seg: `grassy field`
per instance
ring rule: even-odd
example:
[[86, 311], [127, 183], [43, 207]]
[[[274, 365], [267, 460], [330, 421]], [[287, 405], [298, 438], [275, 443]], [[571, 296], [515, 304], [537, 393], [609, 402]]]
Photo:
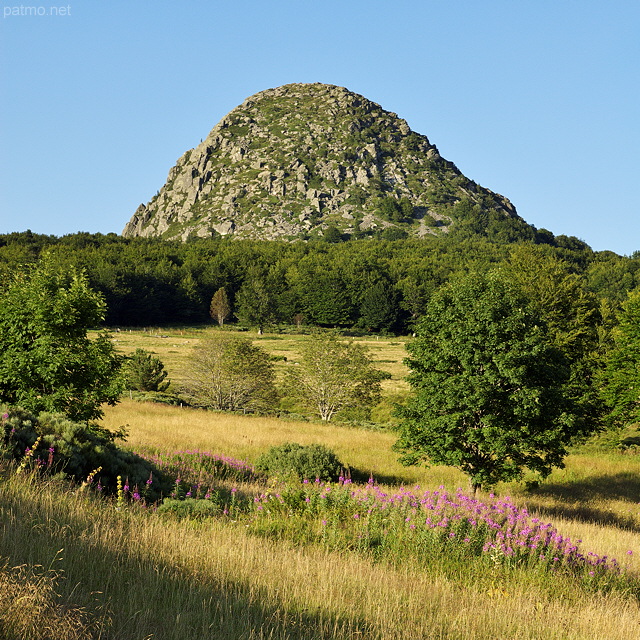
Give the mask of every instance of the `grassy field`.
[[[576, 450], [538, 489], [527, 491], [522, 483], [503, 484], [494, 489], [574, 540], [580, 539], [582, 550], [619, 559], [626, 567], [627, 582], [594, 581], [525, 564], [509, 564], [490, 557], [458, 557], [442, 552], [425, 558], [411, 548], [386, 557], [321, 542], [305, 543], [294, 527], [305, 525], [274, 500], [263, 503], [274, 512], [260, 521], [239, 513], [202, 520], [168, 518], [136, 504], [124, 508], [80, 488], [70, 491], [57, 478], [44, 482], [36, 476], [0, 473], [0, 638], [101, 638], [117, 640], [275, 639], [478, 640], [623, 640], [640, 637], [640, 458], [591, 448]], [[114, 428], [126, 424], [130, 435], [126, 446], [138, 452], [201, 450], [252, 462], [272, 445], [290, 441], [326, 444], [345, 464], [375, 477], [388, 495], [419, 485], [426, 489], [466, 487], [466, 478], [453, 468], [404, 468], [390, 449], [396, 437], [390, 429], [367, 430], [345, 425], [219, 413], [126, 400], [106, 410], [103, 425]], [[154, 329], [114, 335], [125, 354], [141, 347], [158, 354], [176, 385], [184, 374], [187, 354], [207, 331]], [[393, 374], [386, 393], [404, 391], [403, 339], [366, 341], [380, 367]], [[270, 352], [295, 362], [302, 336], [268, 334], [255, 339]], [[240, 486], [240, 493], [278, 492], [280, 487], [273, 485]], [[333, 526], [338, 533], [355, 524], [352, 517]], [[322, 525], [308, 520], [312, 532]]]
[[[129, 354], [139, 347], [151, 352], [161, 359], [175, 388], [179, 388], [185, 377], [189, 355], [198, 345], [199, 341], [219, 329], [212, 327], [206, 328], [168, 328], [124, 329], [113, 332], [113, 340], [119, 352]], [[383, 382], [383, 387], [386, 393], [405, 392], [409, 388], [404, 380], [407, 370], [402, 361], [406, 356], [405, 347], [407, 337], [387, 338], [367, 337], [369, 338], [349, 338], [367, 347], [377, 367], [391, 374], [391, 379]], [[230, 331], [230, 333], [247, 336], [274, 356], [284, 356], [287, 361], [276, 361], [276, 370], [281, 374], [288, 363], [295, 362], [300, 353], [300, 346], [306, 336], [301, 334], [267, 333], [259, 336], [254, 332], [240, 332]]]

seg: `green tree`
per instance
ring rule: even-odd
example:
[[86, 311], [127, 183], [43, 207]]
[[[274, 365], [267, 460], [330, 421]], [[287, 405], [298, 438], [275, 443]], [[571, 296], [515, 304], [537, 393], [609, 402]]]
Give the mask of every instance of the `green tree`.
[[601, 425], [604, 409], [596, 381], [598, 373], [602, 367], [608, 339], [599, 302], [595, 295], [586, 289], [584, 280], [571, 271], [567, 263], [550, 254], [548, 248], [523, 245], [513, 251], [508, 262], [501, 267], [504, 276], [518, 286], [527, 297], [533, 310], [545, 323], [556, 347], [563, 353], [570, 367], [570, 377], [564, 391], [575, 403], [576, 419], [584, 423], [583, 428], [593, 430]]
[[323, 326], [347, 326], [353, 324], [354, 316], [354, 305], [348, 292], [346, 280], [332, 264], [327, 264], [327, 256], [318, 256], [315, 261], [308, 259], [304, 265], [299, 265], [290, 275], [292, 287], [300, 301], [301, 308], [309, 323]]
[[371, 407], [379, 400], [381, 393], [381, 381], [390, 375], [373, 367], [370, 356], [362, 345], [356, 343], [339, 341], [336, 337], [329, 334], [318, 334], [313, 336], [303, 344], [301, 361], [288, 370], [287, 385], [290, 395], [297, 398], [310, 409], [316, 412], [323, 421], [329, 421], [339, 411], [346, 408]]
[[212, 298], [210, 305], [210, 316], [217, 321], [219, 326], [223, 326], [224, 322], [231, 314], [231, 307], [225, 288], [221, 286], [215, 293]]
[[325, 242], [332, 243], [338, 243], [343, 241], [342, 233], [335, 225], [331, 224], [324, 230], [322, 238]]
[[159, 358], [155, 357], [144, 349], [138, 348], [130, 358], [125, 368], [125, 372], [128, 388], [134, 390], [160, 392], [166, 391], [171, 382], [166, 380], [167, 376], [164, 365]]
[[530, 306], [528, 298], [509, 280], [494, 272], [487, 275], [472, 274], [456, 279], [436, 292], [427, 305], [425, 314], [417, 326], [417, 337], [408, 347], [409, 382], [415, 394], [400, 410], [400, 437], [394, 448], [404, 453], [402, 461], [412, 464], [424, 461], [455, 466], [468, 475], [473, 489], [521, 477], [526, 468], [546, 477], [554, 466], [561, 466], [569, 444], [584, 433], [575, 417], [575, 404], [564, 393], [570, 374], [569, 364], [544, 322]]
[[279, 398], [275, 386], [275, 373], [269, 354], [260, 347], [252, 344], [251, 339], [219, 333], [201, 341], [190, 357], [189, 369], [190, 375], [185, 391], [197, 405], [218, 410], [261, 410], [273, 408]]
[[609, 355], [606, 366], [601, 378], [602, 382], [602, 395], [610, 410], [610, 417], [614, 425], [628, 425], [640, 422], [640, 291], [635, 291], [629, 294], [628, 298], [624, 304], [619, 319], [619, 325], [613, 333], [614, 341], [614, 346]]
[[45, 260], [36, 268], [17, 274], [5, 284], [0, 294], [0, 401], [21, 406], [35, 413], [43, 411], [61, 412], [73, 420], [87, 420], [101, 417], [103, 403], [116, 404], [122, 388], [119, 372], [123, 359], [116, 354], [108, 333], [101, 333], [93, 340], [86, 335], [88, 328], [97, 326], [104, 319], [105, 305], [101, 296], [90, 289], [84, 272], [71, 269], [56, 269], [49, 261]]
[[238, 292], [236, 299], [237, 310], [236, 315], [241, 322], [247, 325], [257, 326], [259, 335], [263, 333], [264, 328], [274, 323], [277, 318], [276, 298], [272, 289], [270, 288], [267, 275], [251, 271]]
[[406, 214], [412, 215], [413, 209], [409, 200], [405, 198], [401, 201], [396, 200], [393, 196], [385, 196], [379, 199], [378, 212], [384, 219], [394, 222], [403, 222]]
[[395, 290], [391, 286], [389, 282], [384, 280], [379, 280], [374, 282], [370, 282], [364, 289], [361, 296], [360, 307], [360, 317], [359, 324], [368, 329], [376, 331], [383, 330], [392, 331], [398, 317], [398, 296]]

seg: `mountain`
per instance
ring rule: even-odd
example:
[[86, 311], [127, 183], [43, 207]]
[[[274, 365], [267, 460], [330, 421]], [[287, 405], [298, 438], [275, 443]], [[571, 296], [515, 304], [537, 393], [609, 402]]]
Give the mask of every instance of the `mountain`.
[[419, 236], [467, 228], [473, 233], [517, 235], [534, 233], [506, 198], [480, 186], [463, 175], [454, 164], [442, 158], [426, 136], [413, 132], [404, 120], [362, 96], [338, 86], [316, 83], [287, 85], [254, 94], [225, 116], [198, 147], [186, 152], [169, 172], [167, 182], [146, 205], [141, 204], [123, 230], [123, 236], [160, 236], [166, 238], [210, 237], [219, 234], [246, 238], [285, 239], [307, 238], [332, 233], [366, 235], [388, 229]]

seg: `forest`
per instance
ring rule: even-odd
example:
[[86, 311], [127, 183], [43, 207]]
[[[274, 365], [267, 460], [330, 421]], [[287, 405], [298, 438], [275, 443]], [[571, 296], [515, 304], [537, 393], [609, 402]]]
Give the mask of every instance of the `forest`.
[[596, 252], [576, 237], [554, 235], [542, 229], [533, 238], [517, 243], [496, 242], [486, 237], [460, 233], [436, 238], [363, 238], [344, 241], [340, 235], [328, 232], [323, 239], [307, 242], [237, 240], [221, 237], [183, 242], [148, 238], [124, 238], [118, 235], [78, 233], [59, 237], [35, 234], [30, 231], [0, 235], [0, 277], [37, 261], [45, 252], [57, 265], [85, 270], [91, 287], [102, 294], [107, 306], [105, 325], [111, 327], [136, 327], [211, 323], [211, 297], [223, 288], [231, 307], [226, 321], [246, 326], [307, 325], [371, 333], [409, 334], [435, 291], [453, 277], [470, 271], [485, 272], [509, 260], [518, 247], [529, 247], [536, 255], [552, 258], [581, 283], [581, 288], [615, 309], [639, 283], [640, 253], [622, 257], [610, 251]]

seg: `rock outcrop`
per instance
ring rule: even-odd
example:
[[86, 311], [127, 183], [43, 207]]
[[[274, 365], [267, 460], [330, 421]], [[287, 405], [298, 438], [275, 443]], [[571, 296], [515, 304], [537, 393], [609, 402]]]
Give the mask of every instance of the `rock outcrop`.
[[483, 188], [463, 176], [453, 163], [444, 160], [426, 136], [414, 133], [403, 119], [361, 96], [337, 86], [316, 83], [287, 85], [252, 95], [219, 122], [200, 145], [184, 154], [170, 171], [166, 183], [147, 205], [141, 204], [123, 230], [123, 236], [161, 236], [167, 238], [209, 237], [215, 235], [270, 239], [308, 238], [334, 226], [342, 233], [364, 233], [396, 226], [416, 235], [445, 233], [456, 220], [456, 203], [466, 202], [473, 209], [520, 220], [512, 204], [505, 198]]

